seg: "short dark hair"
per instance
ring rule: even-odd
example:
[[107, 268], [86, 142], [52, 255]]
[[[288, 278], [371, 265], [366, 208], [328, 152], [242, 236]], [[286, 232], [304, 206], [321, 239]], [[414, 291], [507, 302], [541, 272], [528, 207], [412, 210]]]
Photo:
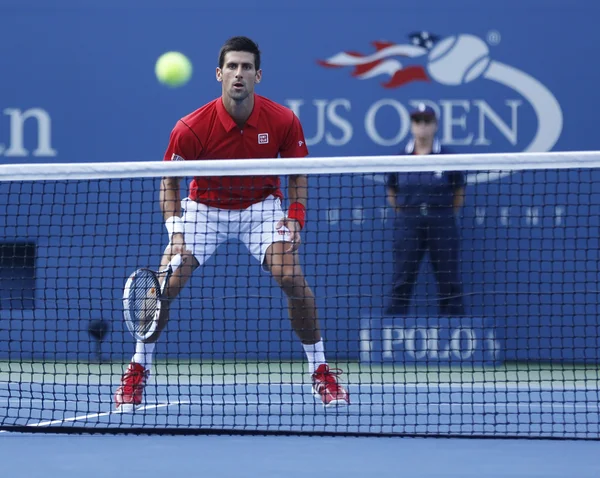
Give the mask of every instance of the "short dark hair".
[[229, 52], [236, 51], [252, 53], [255, 59], [254, 64], [256, 70], [260, 70], [260, 58], [261, 54], [258, 46], [254, 41], [247, 37], [243, 36], [236, 36], [227, 40], [220, 49], [219, 56], [219, 68], [223, 68], [226, 54]]

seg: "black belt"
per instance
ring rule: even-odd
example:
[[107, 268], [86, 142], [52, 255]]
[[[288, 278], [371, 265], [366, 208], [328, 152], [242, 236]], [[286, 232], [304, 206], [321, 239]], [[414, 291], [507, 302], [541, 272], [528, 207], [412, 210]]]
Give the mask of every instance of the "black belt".
[[417, 211], [423, 216], [427, 216], [431, 212], [445, 210], [451, 210], [453, 206], [430, 205], [426, 203], [419, 204], [421, 205], [400, 206], [399, 208], [401, 212], [405, 210], [413, 211]]

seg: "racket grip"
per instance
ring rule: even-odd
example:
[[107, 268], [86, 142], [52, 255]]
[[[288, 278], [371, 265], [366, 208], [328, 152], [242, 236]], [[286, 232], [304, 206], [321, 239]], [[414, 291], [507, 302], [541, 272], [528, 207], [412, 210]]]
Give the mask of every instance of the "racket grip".
[[182, 258], [181, 254], [178, 254], [172, 258], [169, 264], [172, 270], [172, 273], [175, 273], [177, 269], [181, 266], [182, 262]]

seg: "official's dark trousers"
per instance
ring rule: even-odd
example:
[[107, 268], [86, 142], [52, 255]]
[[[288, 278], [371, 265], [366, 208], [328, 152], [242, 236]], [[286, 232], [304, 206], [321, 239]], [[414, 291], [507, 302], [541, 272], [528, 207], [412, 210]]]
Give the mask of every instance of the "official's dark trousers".
[[459, 235], [455, 217], [451, 208], [406, 208], [395, 217], [395, 240], [394, 244], [395, 266], [392, 299], [386, 313], [401, 316], [408, 315], [411, 300], [420, 265], [426, 252], [428, 252], [437, 283], [439, 312], [441, 316], [464, 316], [464, 307], [462, 297], [462, 289], [459, 277]]

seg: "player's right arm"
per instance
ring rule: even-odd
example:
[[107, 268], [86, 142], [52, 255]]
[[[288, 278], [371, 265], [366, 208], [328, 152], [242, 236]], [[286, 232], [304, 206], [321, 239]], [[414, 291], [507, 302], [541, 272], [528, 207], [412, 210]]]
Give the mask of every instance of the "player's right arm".
[[160, 205], [163, 216], [169, 235], [172, 248], [172, 254], [180, 254], [184, 252], [185, 246], [185, 242], [183, 232], [183, 222], [181, 218], [181, 206], [180, 187], [181, 177], [164, 177], [161, 182], [160, 197]]
[[[180, 189], [181, 177], [164, 177], [161, 182], [160, 193], [160, 205], [166, 227], [169, 233], [169, 237], [171, 244], [172, 254], [185, 253], [184, 226], [181, 216], [182, 216], [181, 193]], [[171, 134], [169, 144], [164, 159], [166, 161], [176, 161], [194, 159], [198, 158], [200, 154], [200, 143], [197, 137], [187, 124], [180, 120], [174, 128]]]
[[180, 187], [181, 177], [164, 177], [161, 182], [160, 197], [160, 204], [163, 217], [165, 221], [174, 216], [181, 217], [181, 206]]

